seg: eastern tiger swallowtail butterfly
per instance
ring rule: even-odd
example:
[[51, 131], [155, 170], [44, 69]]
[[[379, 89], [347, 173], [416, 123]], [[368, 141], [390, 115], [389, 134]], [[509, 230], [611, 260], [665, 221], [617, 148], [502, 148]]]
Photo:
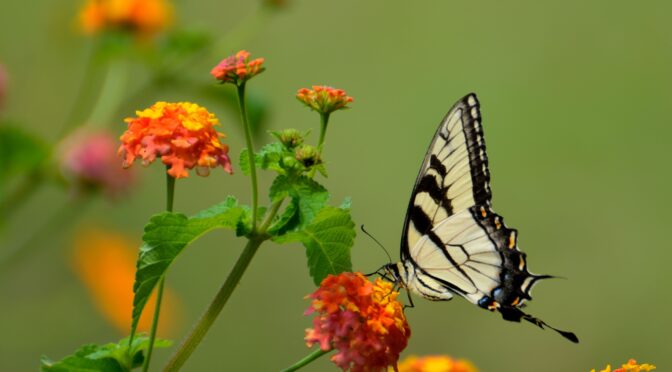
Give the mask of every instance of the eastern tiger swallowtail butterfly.
[[428, 149], [414, 186], [407, 212], [401, 243], [401, 262], [384, 265], [382, 274], [413, 293], [433, 301], [450, 300], [455, 293], [484, 309], [500, 312], [505, 320], [520, 322], [521, 318], [542, 328], [549, 327], [574, 343], [579, 339], [573, 333], [556, 329], [520, 310], [525, 302], [531, 300], [530, 290], [537, 281], [551, 276], [531, 274], [528, 270], [525, 253], [519, 250], [517, 243], [517, 230], [507, 227], [502, 217], [492, 210], [491, 203], [490, 177], [485, 149], [479, 103], [475, 94], [468, 94], [454, 105], [441, 122]]

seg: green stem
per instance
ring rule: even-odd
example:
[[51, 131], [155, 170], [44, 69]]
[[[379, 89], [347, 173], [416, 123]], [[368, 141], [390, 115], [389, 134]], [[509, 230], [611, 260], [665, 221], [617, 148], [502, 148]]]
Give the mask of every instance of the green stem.
[[321, 153], [322, 150], [322, 145], [323, 145], [327, 129], [329, 119], [330, 115], [329, 113], [321, 113], [320, 116], [321, 121], [320, 134], [318, 145], [318, 148]]
[[93, 110], [84, 124], [89, 124], [98, 125], [103, 124], [109, 121], [117, 106], [123, 98], [126, 86], [127, 68], [127, 64], [123, 61], [111, 62], [107, 70], [101, 91], [95, 104]]
[[303, 367], [307, 365], [324, 355], [328, 353], [333, 350], [325, 351], [319, 348], [314, 351], [288, 368], [282, 370], [281, 372], [292, 372], [298, 370]]
[[160, 312], [161, 303], [164, 289], [165, 276], [159, 280], [157, 292], [156, 303], [154, 311], [153, 320], [151, 329], [150, 334], [150, 338], [148, 347], [147, 351], [147, 355], [143, 365], [143, 372], [147, 372], [149, 369], [150, 362], [152, 355], [157, 332]]
[[[160, 310], [164, 288], [165, 276], [163, 276], [159, 281], [158, 285], [156, 301], [153, 320], [150, 333], [149, 346], [148, 344], [147, 355], [143, 365], [143, 372], [147, 372], [149, 368], [159, 322]], [[172, 212], [173, 208], [175, 184], [175, 178], [166, 173], [166, 209], [168, 212]]]
[[201, 317], [195, 326], [168, 363], [164, 369], [164, 372], [178, 371], [188, 359], [207, 333], [226, 304], [233, 291], [237, 286], [250, 263], [256, 252], [263, 242], [269, 239], [266, 230], [271, 224], [284, 200], [284, 199], [274, 202], [265, 220], [260, 225], [260, 232], [256, 234], [252, 233], [248, 238], [249, 239], [244, 249], [223, 285], [218, 292], [206, 311]]
[[265, 238], [261, 237], [253, 237], [247, 243], [241, 255], [224, 283], [207, 309], [189, 335], [183, 342], [180, 347], [165, 367], [164, 372], [178, 371], [187, 360], [202, 340], [224, 307], [239, 282], [252, 259]]
[[253, 234], [257, 232], [257, 218], [258, 200], [257, 175], [255, 161], [254, 157], [255, 153], [252, 141], [251, 129], [249, 123], [245, 103], [245, 89], [246, 83], [244, 82], [237, 86], [237, 91], [238, 99], [241, 115], [241, 119], [244, 125], [246, 142], [248, 153], [251, 178], [252, 188], [252, 232]]
[[78, 121], [81, 120], [84, 113], [83, 108], [91, 107], [84, 103], [87, 102], [88, 97], [92, 95], [91, 89], [92, 89], [94, 85], [93, 83], [96, 71], [96, 59], [95, 57], [99, 48], [97, 43], [90, 47], [91, 50], [88, 53], [86, 64], [84, 68], [84, 73], [75, 96], [75, 99], [67, 115], [65, 120], [61, 126], [59, 138], [67, 133], [69, 129], [77, 124], [82, 124]]

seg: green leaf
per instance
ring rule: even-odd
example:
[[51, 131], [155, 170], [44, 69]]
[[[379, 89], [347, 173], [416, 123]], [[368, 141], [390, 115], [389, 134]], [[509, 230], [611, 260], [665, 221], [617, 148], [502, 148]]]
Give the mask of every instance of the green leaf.
[[315, 181], [305, 176], [291, 177], [281, 175], [276, 178], [271, 186], [270, 193], [271, 200], [275, 202], [280, 199], [289, 196], [297, 203], [297, 209], [299, 221], [297, 227], [299, 228], [308, 224], [315, 216], [326, 204], [330, 195], [324, 187]]
[[294, 229], [298, 226], [299, 222], [299, 216], [298, 212], [299, 208], [298, 201], [297, 199], [291, 199], [289, 204], [284, 211], [277, 219], [269, 228], [267, 232], [273, 236], [277, 235], [281, 235], [289, 231]]
[[355, 225], [348, 210], [328, 206], [323, 208], [307, 226], [301, 230], [272, 238], [276, 243], [301, 242], [306, 248], [306, 253], [308, 261], [309, 272], [317, 286], [329, 274], [335, 274], [352, 270], [350, 253], [356, 234]]
[[182, 214], [166, 212], [153, 216], [145, 227], [143, 238], [143, 245], [140, 249], [134, 286], [134, 294], [132, 318], [132, 334], [134, 333], [140, 316], [154, 288], [177, 256], [189, 244], [208, 231], [219, 228], [236, 228], [244, 213], [243, 207], [238, 206], [236, 199], [229, 196], [225, 201], [209, 208], [189, 218]]
[[[134, 368], [141, 366], [144, 360], [144, 351], [148, 350], [149, 342], [149, 337], [142, 335], [134, 337], [132, 344], [129, 346], [129, 339], [125, 338], [116, 343], [111, 343], [104, 345], [99, 345], [91, 344], [83, 346], [72, 355], [67, 356], [59, 361], [55, 362], [43, 356], [41, 360], [41, 371], [68, 372], [121, 372], [130, 371]], [[155, 348], [164, 348], [172, 345], [172, 341], [156, 339], [154, 345]]]
[[[275, 142], [276, 143], [271, 143], [264, 146], [254, 155], [255, 163], [258, 169], [271, 169], [276, 171], [281, 174], [286, 173], [280, 163], [282, 158], [286, 155], [286, 151], [282, 145], [282, 144]], [[250, 168], [248, 151], [245, 147], [240, 153], [239, 166], [244, 175], [250, 175]]]
[[[244, 205], [240, 207], [243, 209], [243, 213], [240, 218], [236, 226], [236, 236], [246, 236], [252, 232], [252, 209], [250, 206]], [[259, 224], [266, 212], [267, 208], [263, 206], [259, 206], [257, 210], [257, 223]]]
[[16, 126], [4, 123], [0, 123], [0, 163], [3, 167], [3, 171], [0, 174], [0, 188], [8, 180], [17, 175], [33, 172], [39, 170], [47, 161], [50, 151], [48, 145], [38, 138], [31, 134]]

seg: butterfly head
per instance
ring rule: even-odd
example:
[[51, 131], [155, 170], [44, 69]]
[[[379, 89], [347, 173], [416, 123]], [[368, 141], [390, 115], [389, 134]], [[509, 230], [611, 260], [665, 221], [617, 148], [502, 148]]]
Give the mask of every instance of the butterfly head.
[[405, 269], [401, 263], [389, 263], [380, 268], [377, 273], [386, 280], [401, 286], [405, 285]]

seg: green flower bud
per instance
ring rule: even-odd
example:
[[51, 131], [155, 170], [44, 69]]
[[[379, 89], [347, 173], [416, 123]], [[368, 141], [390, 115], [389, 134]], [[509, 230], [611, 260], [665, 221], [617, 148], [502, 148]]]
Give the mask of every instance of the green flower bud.
[[296, 160], [303, 164], [307, 168], [323, 163], [322, 162], [319, 152], [317, 148], [309, 145], [302, 145], [297, 148], [295, 152], [296, 156]]
[[302, 133], [295, 129], [286, 129], [279, 132], [275, 132], [271, 133], [288, 149], [293, 149], [302, 144], [304, 140]]

